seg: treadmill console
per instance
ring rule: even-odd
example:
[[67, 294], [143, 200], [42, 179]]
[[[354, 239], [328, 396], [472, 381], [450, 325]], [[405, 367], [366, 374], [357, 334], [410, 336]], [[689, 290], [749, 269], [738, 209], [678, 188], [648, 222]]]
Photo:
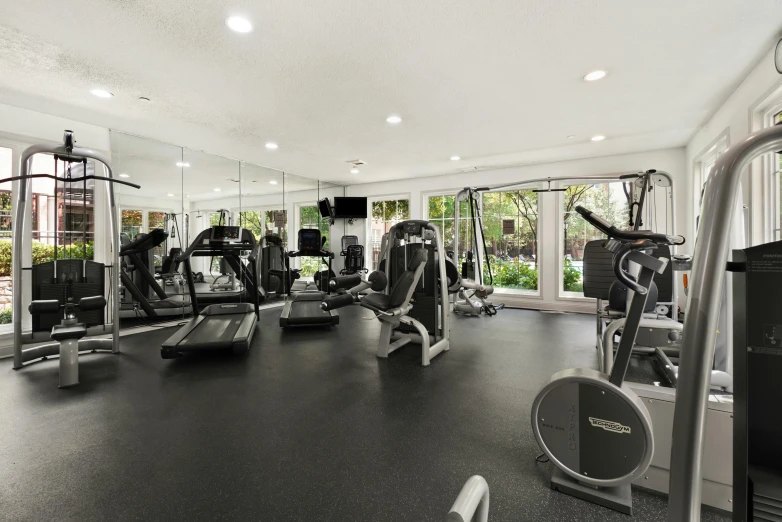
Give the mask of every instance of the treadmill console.
[[242, 231], [241, 227], [235, 226], [214, 226], [212, 229], [212, 234], [209, 242], [226, 243], [240, 243], [242, 239]]
[[319, 229], [303, 229], [299, 231], [298, 244], [299, 251], [319, 251], [321, 248], [321, 235]]

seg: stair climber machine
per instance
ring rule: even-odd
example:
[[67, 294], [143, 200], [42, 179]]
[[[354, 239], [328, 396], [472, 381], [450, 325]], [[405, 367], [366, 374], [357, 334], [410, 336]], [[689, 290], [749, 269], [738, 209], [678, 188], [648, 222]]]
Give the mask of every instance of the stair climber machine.
[[458, 282], [458, 271], [449, 278], [448, 263], [437, 226], [427, 221], [411, 220], [395, 224], [384, 239], [378, 271], [372, 273], [364, 279], [359, 274], [336, 278], [335, 288], [348, 288], [352, 282], [356, 284], [347, 294], [324, 299], [321, 305], [324, 310], [332, 310], [352, 304], [360, 292], [369, 289], [376, 290], [359, 301], [361, 306], [374, 312], [381, 323], [381, 335], [377, 356], [385, 359], [394, 351], [411, 342], [421, 344], [422, 366], [429, 366], [432, 358], [450, 348], [449, 328], [450, 324], [449, 282], [455, 286]]
[[[543, 452], [556, 466], [551, 479], [551, 488], [628, 514], [632, 514], [631, 483], [643, 475], [651, 463], [654, 450], [654, 440], [650, 415], [644, 403], [624, 380], [640, 323], [654, 276], [665, 271], [667, 260], [656, 258], [650, 254], [660, 245], [681, 245], [685, 238], [640, 231], [621, 231], [584, 207], [576, 207], [576, 211], [587, 221], [609, 237], [605, 248], [612, 252], [615, 276], [634, 293], [611, 374], [587, 368], [568, 369], [555, 374], [537, 395], [533, 403], [531, 417], [533, 432]], [[633, 280], [622, 268], [628, 261], [641, 266], [637, 280]]]
[[[194, 317], [164, 343], [161, 348], [161, 355], [163, 359], [175, 358], [186, 352], [192, 352], [214, 350], [229, 350], [236, 354], [244, 354], [249, 351], [256, 328], [259, 312], [259, 305], [265, 294], [263, 289], [259, 284], [259, 271], [258, 267], [259, 245], [250, 231], [237, 226], [215, 226], [201, 232], [177, 261], [183, 263], [193, 309]], [[193, 256], [213, 257], [222, 256], [238, 277], [245, 290], [244, 295], [253, 302], [211, 304], [199, 312], [198, 302], [191, 262]], [[248, 251], [246, 265], [242, 259], [243, 253]]]
[[286, 257], [286, 272], [282, 275], [287, 279], [293, 275], [298, 276], [298, 272], [290, 269], [289, 259], [299, 257], [316, 257], [328, 263], [328, 270], [317, 272], [315, 283], [310, 283], [300, 291], [296, 292], [296, 287], [290, 283], [283, 285], [291, 288], [294, 293], [288, 296], [283, 308], [279, 321], [281, 327], [336, 326], [339, 322], [339, 315], [336, 310], [324, 310], [321, 306], [321, 302], [328, 296], [329, 288], [329, 283], [333, 276], [332, 265], [334, 254], [324, 248], [324, 242], [319, 229], [301, 229], [298, 233], [298, 250], [289, 252]]

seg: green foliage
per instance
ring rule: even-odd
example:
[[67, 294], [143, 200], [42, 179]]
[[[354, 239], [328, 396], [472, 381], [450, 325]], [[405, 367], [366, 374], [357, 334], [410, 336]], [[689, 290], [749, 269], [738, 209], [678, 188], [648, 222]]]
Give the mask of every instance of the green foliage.
[[[501, 288], [505, 288], [525, 290], [538, 290], [538, 269], [536, 265], [532, 264], [528, 264], [518, 258], [509, 261], [497, 257], [493, 255], [489, 255], [489, 261], [491, 264], [494, 286]], [[484, 281], [489, 282], [489, 277], [488, 266], [484, 265]]]
[[[10, 276], [12, 265], [12, 242], [9, 240], [0, 240], [0, 276]], [[54, 260], [54, 246], [33, 241], [32, 244], [32, 260], [33, 264], [38, 264]], [[58, 255], [58, 259], [83, 259], [83, 243], [79, 242], [75, 242], [71, 245], [67, 246], [58, 245], [57, 251]], [[94, 259], [94, 246], [93, 242], [87, 242], [87, 259]]]
[[399, 200], [377, 201], [372, 203], [372, 219], [377, 221], [388, 222], [397, 222], [410, 219], [409, 210], [409, 200], [405, 199]]
[[571, 292], [583, 292], [583, 283], [581, 279], [581, 272], [578, 268], [573, 266], [573, 262], [569, 257], [565, 257], [563, 265], [563, 290]]
[[12, 321], [12, 308], [8, 307], [9, 308], [0, 309], [0, 324], [10, 324]]

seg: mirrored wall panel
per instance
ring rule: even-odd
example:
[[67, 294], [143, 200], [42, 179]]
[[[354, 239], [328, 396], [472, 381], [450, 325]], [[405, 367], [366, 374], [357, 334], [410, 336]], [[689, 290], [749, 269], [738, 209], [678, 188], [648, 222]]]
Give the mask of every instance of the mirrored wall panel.
[[154, 322], [181, 318], [191, 313], [191, 307], [181, 276], [173, 274], [171, 253], [186, 246], [182, 239], [186, 232], [183, 222], [183, 172], [184, 152], [182, 148], [135, 136], [112, 132], [111, 139], [113, 169], [119, 178], [140, 185], [139, 189], [118, 185], [116, 189], [119, 211], [120, 229], [121, 327], [141, 326]]

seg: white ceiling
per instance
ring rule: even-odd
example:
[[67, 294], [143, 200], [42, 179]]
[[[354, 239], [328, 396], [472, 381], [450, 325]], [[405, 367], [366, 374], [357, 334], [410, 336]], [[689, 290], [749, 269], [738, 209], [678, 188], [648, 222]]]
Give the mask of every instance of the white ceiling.
[[[683, 145], [698, 125], [727, 97], [761, 53], [769, 50], [782, 25], [780, 0], [578, 0], [395, 0], [391, 2], [313, 0], [26, 0], [1, 2], [0, 11], [0, 102], [121, 130], [313, 177], [351, 183], [449, 173], [464, 168], [594, 156]], [[223, 20], [231, 13], [243, 13], [254, 21], [255, 31], [245, 36], [228, 31]], [[585, 84], [582, 74], [601, 67], [610, 73], [603, 81]], [[359, 177], [349, 174], [346, 161], [359, 158], [367, 162]], [[97, 99], [87, 91], [100, 86], [116, 94], [111, 100]], [[398, 126], [387, 125], [384, 118], [394, 112], [405, 118]], [[263, 144], [270, 139], [280, 144], [278, 151], [268, 151]], [[602, 143], [588, 142], [595, 133], [609, 137]], [[456, 153], [464, 159], [458, 164], [447, 159]], [[152, 98], [151, 104], [138, 101], [139, 95]]]

